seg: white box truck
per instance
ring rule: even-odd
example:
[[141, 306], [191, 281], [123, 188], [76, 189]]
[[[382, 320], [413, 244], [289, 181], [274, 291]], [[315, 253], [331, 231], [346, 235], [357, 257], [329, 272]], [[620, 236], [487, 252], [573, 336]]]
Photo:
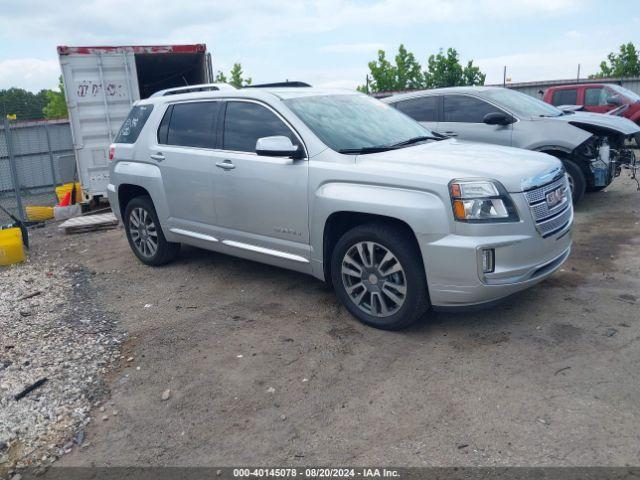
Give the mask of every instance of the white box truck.
[[62, 72], [76, 159], [78, 176], [82, 189], [84, 201], [91, 202], [105, 196], [108, 180], [108, 148], [135, 101], [149, 97], [155, 92], [163, 89], [212, 82], [211, 59], [204, 44], [143, 46], [103, 46], [79, 47], [61, 46], [57, 48]]

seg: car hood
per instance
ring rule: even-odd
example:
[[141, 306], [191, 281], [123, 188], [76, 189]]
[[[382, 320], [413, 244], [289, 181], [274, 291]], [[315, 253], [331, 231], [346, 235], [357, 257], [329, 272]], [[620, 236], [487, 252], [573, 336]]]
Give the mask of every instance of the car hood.
[[498, 180], [509, 192], [519, 192], [548, 182], [559, 174], [562, 169], [560, 161], [548, 154], [510, 147], [450, 139], [441, 141], [434, 141], [406, 148], [358, 156], [356, 162], [366, 167], [390, 169], [396, 175], [404, 174], [413, 176], [423, 174], [432, 179], [439, 179], [447, 184], [453, 179], [476, 178], [485, 178]]
[[545, 120], [558, 121], [569, 123], [577, 127], [583, 126], [593, 126], [600, 127], [615, 131], [626, 136], [640, 132], [640, 127], [627, 118], [590, 112], [578, 111], [573, 113], [555, 117], [545, 117]]

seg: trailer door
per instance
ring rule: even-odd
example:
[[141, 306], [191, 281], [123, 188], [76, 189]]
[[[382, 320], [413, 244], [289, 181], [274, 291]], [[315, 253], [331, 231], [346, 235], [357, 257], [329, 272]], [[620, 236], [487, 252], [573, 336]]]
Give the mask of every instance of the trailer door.
[[59, 54], [74, 144], [79, 178], [86, 201], [97, 196], [105, 196], [108, 182], [108, 148], [128, 114], [133, 103], [139, 99], [139, 94], [134, 53], [125, 49], [98, 50], [94, 49], [84, 52], [69, 52], [60, 47]]

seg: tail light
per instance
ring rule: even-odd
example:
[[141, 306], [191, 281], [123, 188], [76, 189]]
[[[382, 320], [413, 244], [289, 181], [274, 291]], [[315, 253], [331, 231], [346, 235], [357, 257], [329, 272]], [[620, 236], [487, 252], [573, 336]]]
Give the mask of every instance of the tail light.
[[115, 154], [115, 148], [112, 144], [109, 148], [109, 155], [108, 157], [111, 162], [114, 158]]

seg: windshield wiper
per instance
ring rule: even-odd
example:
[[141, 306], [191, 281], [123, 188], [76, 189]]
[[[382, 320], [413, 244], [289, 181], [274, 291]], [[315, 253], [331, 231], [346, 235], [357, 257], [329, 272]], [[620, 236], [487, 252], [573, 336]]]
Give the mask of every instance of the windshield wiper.
[[444, 138], [433, 136], [417, 136], [401, 142], [391, 145], [394, 147], [398, 147], [405, 146], [428, 140], [441, 140]]
[[395, 149], [395, 146], [388, 146], [382, 145], [384, 146], [375, 146], [356, 148], [344, 149], [338, 150], [338, 153], [347, 154], [362, 154], [377, 153]]

